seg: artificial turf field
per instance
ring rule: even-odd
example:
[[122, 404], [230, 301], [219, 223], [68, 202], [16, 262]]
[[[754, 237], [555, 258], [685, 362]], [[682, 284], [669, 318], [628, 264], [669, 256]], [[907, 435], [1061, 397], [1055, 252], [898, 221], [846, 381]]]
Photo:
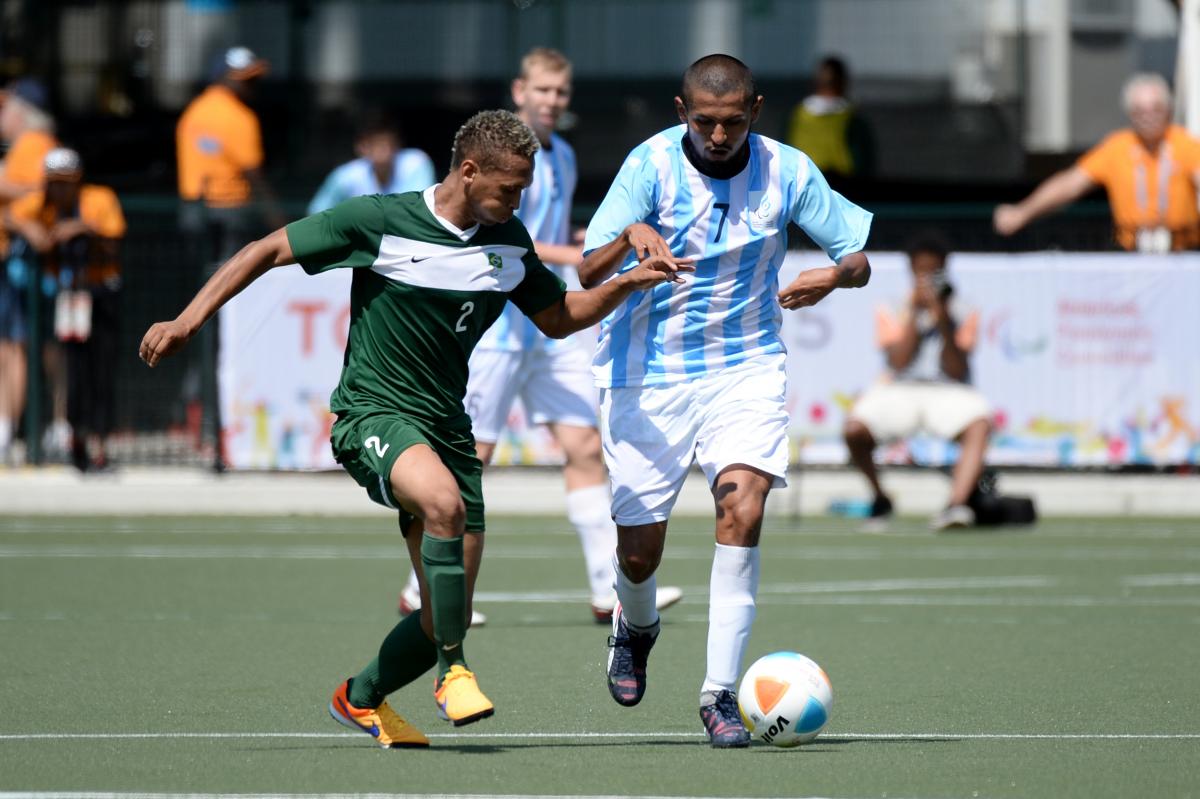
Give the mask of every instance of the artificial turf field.
[[1020, 530], [933, 536], [920, 520], [900, 520], [887, 535], [865, 535], [842, 519], [773, 520], [764, 534], [762, 584], [748, 659], [779, 649], [796, 649], [821, 662], [834, 683], [835, 705], [831, 722], [817, 742], [791, 751], [757, 744], [748, 750], [713, 751], [702, 740], [695, 702], [703, 672], [711, 534], [707, 519], [676, 519], [658, 579], [685, 587], [686, 600], [668, 613], [650, 662], [648, 696], [636, 709], [617, 707], [604, 686], [605, 629], [589, 621], [579, 547], [564, 520], [492, 517], [477, 604], [490, 621], [467, 638], [467, 657], [497, 708], [496, 717], [456, 730], [435, 719], [431, 676], [393, 695], [393, 705], [434, 739], [429, 751], [387, 750], [331, 721], [325, 708], [332, 688], [366, 661], [393, 622], [396, 594], [406, 576], [403, 549], [390, 517], [0, 518], [0, 796], [100, 792], [117, 797], [163, 793], [389, 794], [920, 797], [1200, 797], [1200, 519], [1054, 520]]

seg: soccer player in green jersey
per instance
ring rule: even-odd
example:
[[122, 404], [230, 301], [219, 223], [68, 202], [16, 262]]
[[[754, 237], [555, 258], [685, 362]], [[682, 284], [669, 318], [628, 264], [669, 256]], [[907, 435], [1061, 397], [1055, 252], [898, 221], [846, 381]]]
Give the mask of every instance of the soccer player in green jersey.
[[335, 691], [329, 710], [337, 721], [373, 736], [383, 746], [428, 746], [428, 739], [386, 705], [385, 697], [438, 665], [435, 696], [440, 715], [458, 726], [492, 715], [493, 707], [467, 666], [462, 648], [485, 536], [480, 463], [462, 401], [466, 388], [468, 355], [510, 300], [548, 336], [560, 338], [597, 323], [630, 295], [679, 278], [676, 272], [691, 269], [690, 260], [667, 255], [648, 258], [634, 269], [591, 290], [570, 292], [539, 260], [528, 232], [513, 215], [531, 178], [537, 138], [517, 116], [505, 111], [484, 111], [471, 118], [456, 134], [450, 171], [444, 181], [422, 192], [358, 197], [291, 224], [247, 245], [215, 273], [176, 319], [151, 325], [140, 346], [140, 357], [151, 367], [180, 349], [222, 305], [270, 268], [297, 263], [310, 274], [338, 267], [353, 268], [350, 327], [341, 379], [329, 402], [337, 418], [331, 433], [334, 456], [376, 502], [397, 510], [412, 562], [420, 577], [423, 612], [406, 617], [386, 636], [375, 659]]

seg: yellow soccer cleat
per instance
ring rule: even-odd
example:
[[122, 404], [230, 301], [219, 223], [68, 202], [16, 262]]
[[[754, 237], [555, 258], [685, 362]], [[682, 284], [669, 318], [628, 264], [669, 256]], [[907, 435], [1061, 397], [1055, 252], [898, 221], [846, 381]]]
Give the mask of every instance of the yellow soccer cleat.
[[453, 665], [440, 684], [435, 683], [435, 698], [440, 716], [455, 726], [462, 726], [494, 715], [494, 705], [480, 690], [474, 674], [463, 666]]
[[352, 706], [348, 700], [349, 679], [336, 689], [330, 702], [329, 711], [334, 720], [352, 729], [371, 735], [384, 748], [402, 748], [429, 747], [429, 741], [427, 737], [392, 710], [386, 701], [374, 709], [363, 709]]

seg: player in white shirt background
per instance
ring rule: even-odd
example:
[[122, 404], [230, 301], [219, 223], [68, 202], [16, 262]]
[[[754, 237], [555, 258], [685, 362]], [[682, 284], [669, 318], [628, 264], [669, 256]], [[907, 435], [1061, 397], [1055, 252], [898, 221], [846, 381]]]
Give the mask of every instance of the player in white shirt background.
[[[469, 363], [470, 374], [464, 405], [472, 420], [477, 455], [484, 464], [490, 463], [515, 399], [519, 397], [530, 422], [547, 426], [566, 458], [563, 469], [568, 519], [578, 534], [584, 554], [593, 618], [599, 623], [610, 623], [615, 603], [613, 558], [617, 537], [597, 423], [597, 393], [591, 373], [592, 339], [584, 333], [561, 340], [546, 338], [511, 302], [474, 350]], [[541, 146], [535, 156], [533, 181], [523, 194], [517, 214], [530, 232], [539, 258], [571, 286], [578, 287], [576, 268], [582, 260], [582, 247], [573, 241], [570, 220], [577, 175], [574, 149], [554, 131], [569, 106], [572, 90], [572, 64], [561, 52], [540, 46], [526, 53], [511, 89], [517, 115], [535, 132]], [[412, 574], [400, 600], [402, 614], [421, 607], [416, 577]], [[654, 603], [659, 610], [670, 606], [682, 598], [678, 587], [666, 586], [656, 590]], [[485, 624], [486, 617], [475, 610], [472, 625]]]
[[[871, 271], [864, 250], [872, 215], [834, 192], [807, 155], [749, 130], [763, 105], [748, 68], [736, 58], [717, 54], [704, 57], [687, 68], [675, 108], [682, 124], [653, 136], [631, 152], [589, 226], [584, 247], [589, 257], [580, 270], [582, 285], [595, 285], [655, 254], [694, 259], [695, 271], [679, 281], [630, 295], [603, 323], [593, 369], [601, 391], [601, 432], [614, 495], [612, 510], [618, 527], [617, 564], [618, 609], [614, 616], [607, 677], [611, 695], [620, 705], [637, 705], [645, 691], [647, 658], [659, 632], [654, 575], [662, 555], [670, 512], [693, 461], [699, 464], [710, 484], [716, 508], [716, 545], [711, 576], [706, 676], [701, 687], [700, 716], [713, 747], [746, 747], [750, 740], [737, 709], [735, 687], [754, 616], [759, 574], [759, 533], [770, 488], [785, 485], [788, 462], [785, 351], [780, 335], [781, 311], [814, 305], [835, 289], [865, 286]], [[777, 275], [786, 253], [788, 221], [796, 223], [835, 263], [830, 267], [806, 270], [780, 292]]]
[[374, 194], [391, 194], [424, 189], [436, 182], [433, 163], [427, 154], [419, 149], [402, 147], [402, 141], [396, 123], [382, 113], [374, 112], [367, 115], [357, 132], [354, 145], [356, 158], [334, 169], [326, 178], [308, 205], [307, 214], [312, 215], [353, 197]]

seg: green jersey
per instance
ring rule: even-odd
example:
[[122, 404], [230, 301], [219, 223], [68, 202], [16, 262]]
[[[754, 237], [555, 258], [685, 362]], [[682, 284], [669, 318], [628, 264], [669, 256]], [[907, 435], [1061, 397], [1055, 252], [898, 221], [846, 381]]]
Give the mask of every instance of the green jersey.
[[470, 352], [510, 299], [526, 315], [534, 315], [562, 299], [564, 283], [539, 261], [529, 234], [516, 217], [503, 224], [459, 230], [433, 213], [433, 191], [357, 197], [285, 227], [294, 257], [309, 275], [339, 267], [353, 268], [349, 332], [341, 378], [330, 399], [330, 409], [338, 415], [396, 411], [432, 422], [469, 428], [470, 422], [463, 408]]

